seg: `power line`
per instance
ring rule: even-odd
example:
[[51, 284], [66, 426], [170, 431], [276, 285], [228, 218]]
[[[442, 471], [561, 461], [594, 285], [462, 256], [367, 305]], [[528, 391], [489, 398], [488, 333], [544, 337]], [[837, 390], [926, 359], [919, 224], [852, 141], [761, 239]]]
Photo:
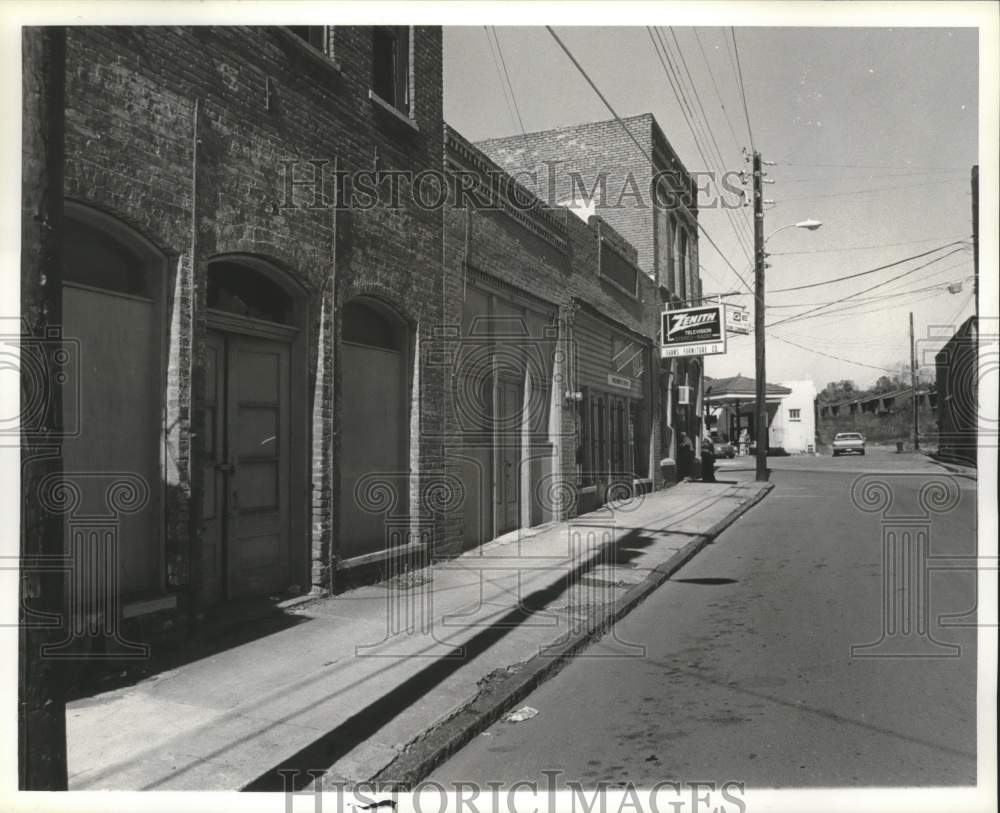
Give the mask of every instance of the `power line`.
[[[971, 258], [966, 258], [956, 263], [930, 270], [929, 273], [922, 273], [919, 277], [912, 280], [913, 283], [925, 283], [938, 285], [949, 284], [956, 281], [956, 279], [939, 279], [935, 282], [931, 283], [931, 279], [945, 275], [950, 275], [956, 270], [970, 265], [972, 261]], [[896, 291], [909, 290], [905, 287], [910, 281], [904, 281], [901, 288], [895, 288], [891, 287], [883, 293], [887, 294]], [[957, 281], [964, 283], [966, 280], [974, 278], [971, 276], [960, 277]]]
[[490, 32], [489, 27], [483, 25], [484, 34], [486, 35], [488, 44], [497, 74], [502, 93], [507, 107], [512, 119], [517, 119], [520, 123], [520, 119], [516, 116], [514, 109], [508, 96], [508, 90], [505, 84], [498, 59], [493, 42], [490, 37]]
[[800, 318], [796, 316], [791, 317], [792, 321], [798, 322], [810, 320], [838, 318], [842, 320], [847, 315], [851, 318], [874, 313], [884, 314], [890, 310], [907, 304], [911, 306], [917, 303], [936, 298], [941, 294], [937, 292], [926, 292], [921, 294], [912, 294], [908, 297], [903, 297], [901, 302], [890, 305], [882, 303], [851, 303], [842, 308], [805, 315]]
[[833, 301], [825, 305], [816, 307], [802, 313], [787, 317], [766, 327], [772, 327], [787, 322], [799, 319], [818, 310], [843, 302], [868, 292], [884, 286], [898, 279], [902, 278], [943, 259], [961, 250], [962, 249], [956, 249], [939, 257], [937, 257], [924, 264], [904, 272], [889, 280], [877, 284], [866, 289]]
[[[913, 170], [913, 166], [906, 166], [878, 164], [841, 164], [819, 163], [799, 163], [782, 161], [775, 164], [781, 166], [806, 167], [839, 168], [874, 169], [890, 169]], [[969, 171], [967, 167], [926, 167], [931, 170], [946, 172], [950, 171], [961, 172]]]
[[[909, 289], [856, 300], [857, 303], [869, 303], [877, 301], [883, 301], [897, 297], [919, 293], [935, 289], [943, 290], [953, 283], [939, 282], [932, 285], [916, 289]], [[807, 302], [809, 303], [801, 303], [777, 305], [768, 305], [768, 309], [775, 309], [803, 307], [814, 305], [822, 305], [827, 303]], [[962, 279], [963, 282], [974, 278], [970, 276]]]
[[739, 151], [741, 145], [737, 136], [729, 115], [724, 103], [712, 68], [696, 28], [692, 28], [704, 61], [706, 65], [717, 98], [724, 115], [735, 145]]
[[[955, 280], [939, 280], [932, 283], [932, 278], [951, 273], [958, 269], [968, 265], [972, 261], [966, 258], [956, 263], [951, 264], [941, 268], [936, 268], [925, 274], [921, 274], [918, 279], [901, 281], [898, 288], [890, 287], [889, 290], [880, 292], [877, 296], [881, 296], [914, 289], [905, 287], [912, 283], [920, 284], [943, 285], [948, 284]], [[781, 306], [773, 305], [768, 307], [796, 307], [795, 303]], [[926, 269], [927, 265], [921, 268]]]
[[[872, 269], [845, 276], [808, 284], [779, 289], [773, 289], [768, 293], [777, 293], [801, 290], [827, 285], [863, 276], [893, 267], [911, 260], [924, 257], [954, 245], [958, 245], [962, 241], [954, 241], [921, 253], [912, 255]], [[955, 252], [950, 252], [947, 256]]]
[[[716, 169], [720, 176], [724, 175], [725, 163], [720, 147], [709, 122], [707, 114], [696, 85], [687, 64], [684, 53], [674, 28], [670, 27], [670, 32], [696, 102], [700, 110], [705, 129], [708, 133], [714, 146], [717, 159]], [[736, 218], [728, 207], [724, 207], [728, 218], [733, 225], [734, 229], [738, 231], [735, 223], [742, 223], [744, 230], [744, 237], [747, 241], [747, 248], [751, 247], [753, 242], [753, 235], [745, 217], [745, 210], [740, 209], [743, 218]], [[752, 249], [745, 251], [748, 261], [752, 254]]]
[[863, 246], [852, 246], [836, 248], [793, 251], [771, 252], [767, 252], [771, 256], [784, 256], [854, 251], [876, 249], [909, 245], [930, 242], [935, 242], [939, 240], [953, 240], [964, 237], [964, 235], [950, 235], [895, 243], [876, 244]]
[[966, 182], [966, 178], [954, 178], [909, 185], [880, 187], [839, 192], [810, 195], [800, 195], [777, 199], [775, 203], [781, 203], [793, 201], [850, 196], [869, 193], [877, 193], [896, 190], [906, 190], [950, 183]]
[[[893, 328], [888, 331], [874, 334], [868, 334], [863, 338], [845, 338], [838, 335], [836, 341], [838, 347], [842, 345], [854, 349], [864, 349], [873, 345], [882, 347], [901, 346], [909, 346], [908, 338], [903, 338], [897, 328]], [[819, 340], [826, 341], [825, 337], [818, 335], [815, 331], [805, 334], [795, 332], [794, 326], [782, 329], [782, 335], [801, 341], [807, 342]]]
[[614, 109], [568, 48], [549, 25], [545, 27], [576, 68], [612, 114], [615, 119], [631, 139], [649, 163], [653, 164], [652, 159], [645, 149]]
[[[878, 304], [873, 307], [871, 303], [856, 303], [840, 309], [803, 316], [799, 318], [794, 316], [790, 321], [800, 321], [830, 319], [835, 319], [842, 323], [847, 313], [852, 318], [875, 313], [882, 315], [891, 310], [906, 306], [911, 307], [916, 304], [934, 299], [940, 296], [938, 292], [926, 292], [922, 294], [913, 294], [914, 299], [887, 306], [883, 304]], [[743, 338], [742, 334], [730, 337], [731, 340]], [[836, 342], [841, 343], [839, 337]]]
[[[830, 310], [823, 310], [823, 308], [813, 308], [816, 312], [808, 311], [801, 314], [794, 314], [787, 318], [772, 324], [776, 325], [785, 322], [797, 322], [831, 317], [835, 316], [842, 317], [845, 313], [854, 316], [858, 316], [870, 313], [883, 313], [887, 310], [899, 306], [898, 304], [888, 306], [883, 303], [878, 303], [877, 307], [872, 308], [873, 302], [851, 302], [843, 307]], [[939, 292], [924, 292], [919, 294], [907, 292], [902, 298], [917, 297], [913, 302], [924, 301], [939, 296]], [[829, 303], [826, 307], [831, 307], [834, 303]]]
[[[710, 61], [708, 57], [696, 27], [692, 27], [692, 29], [712, 84], [715, 94], [723, 113], [734, 144], [739, 152], [743, 149], [724, 102]], [[740, 217], [734, 218], [741, 223], [749, 243], [753, 244], [753, 232], [752, 225], [749, 221], [749, 216], [745, 208], [740, 207]]]
[[888, 372], [894, 372], [892, 369], [853, 360], [831, 354], [812, 348], [807, 347], [785, 338], [774, 333], [769, 333], [771, 337], [788, 344], [810, 352], [840, 361], [855, 365]]
[[782, 178], [780, 183], [819, 183], [840, 182], [848, 180], [870, 180], [874, 178], [897, 178], [928, 175], [955, 174], [959, 172], [958, 170], [931, 170], [926, 171], [887, 173], [869, 173], [864, 175], [844, 176], [840, 175], [809, 178]]
[[[627, 133], [651, 166], [654, 164], [653, 160], [626, 125], [567, 47], [550, 26], [545, 26], [550, 34], [601, 100], [619, 124]], [[752, 292], [752, 288], [732, 264], [715, 242], [703, 225], [696, 219], [695, 224], [723, 260], [734, 272], [748, 290]]]
[[[652, 27], [647, 27], [654, 49], [691, 133], [700, 156], [707, 167], [714, 163], [709, 161], [702, 146], [702, 141], [696, 128], [696, 116], [688, 101], [679, 73], [660, 34]], [[751, 251], [745, 243], [746, 237], [740, 233], [730, 209], [726, 208], [727, 216], [736, 236], [737, 241], [747, 260], [750, 261]], [[708, 131], [718, 153], [718, 146], [709, 126]], [[715, 164], [714, 169], [721, 173], [719, 165]], [[698, 92], [691, 83], [696, 97]], [[721, 152], [719, 158], [721, 162]]]
[[958, 317], [970, 303], [975, 294], [975, 289], [972, 289], [969, 293], [962, 304], [960, 305], [958, 309], [949, 320], [945, 324], [953, 324], [956, 322]]
[[527, 137], [526, 131], [516, 98], [511, 80], [508, 71], [496, 29], [496, 27], [491, 27], [491, 31], [496, 44], [497, 52], [499, 55], [507, 85], [510, 90], [511, 99], [513, 103], [519, 125], [523, 136]]
[[[727, 38], [723, 29], [723, 40], [726, 45], [726, 53], [731, 67], [733, 71], [740, 94], [744, 104], [744, 113], [748, 112], [743, 88], [742, 73], [733, 54], [733, 49], [731, 46], [735, 46], [735, 39]], [[756, 151], [749, 125], [749, 118], [747, 115], [748, 133], [752, 150]], [[755, 225], [751, 222], [747, 227], [752, 234], [755, 230]]]
[[839, 309], [804, 316], [796, 321], [802, 321], [818, 319], [829, 319], [834, 318], [842, 320], [847, 313], [851, 318], [876, 313], [883, 315], [889, 311], [899, 307], [907, 306], [911, 307], [916, 304], [937, 298], [940, 294], [936, 291], [922, 294], [913, 294], [914, 299], [903, 298], [904, 301], [890, 305], [878, 304], [874, 306], [870, 303], [855, 303]]
[[730, 29], [736, 61], [737, 74], [746, 120], [747, 128], [752, 150], [756, 152], [752, 131], [741, 65], [735, 31], [735, 28], [731, 26]]

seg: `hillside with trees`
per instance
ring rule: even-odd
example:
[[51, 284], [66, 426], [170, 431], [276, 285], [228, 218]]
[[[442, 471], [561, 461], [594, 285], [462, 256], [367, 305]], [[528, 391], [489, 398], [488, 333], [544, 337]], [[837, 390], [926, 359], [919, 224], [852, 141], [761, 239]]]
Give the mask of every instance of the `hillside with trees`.
[[[912, 445], [913, 405], [910, 390], [910, 369], [908, 364], [899, 363], [889, 372], [882, 375], [869, 387], [861, 388], [852, 380], [846, 379], [828, 382], [817, 395], [817, 444], [822, 447], [828, 446], [836, 432], [861, 432], [869, 442], [877, 444], [892, 444], [902, 440], [908, 449]], [[841, 414], [831, 417], [822, 417], [822, 407], [827, 404], [843, 404], [855, 401], [863, 402], [869, 399], [905, 390], [905, 396], [895, 400], [891, 408], [876, 412], [862, 412], [859, 408], [854, 415], [841, 410]], [[937, 429], [936, 414], [932, 408], [921, 406], [917, 416], [921, 443], [936, 444]], [[919, 371], [918, 376], [918, 391], [934, 391], [934, 381], [929, 371]]]

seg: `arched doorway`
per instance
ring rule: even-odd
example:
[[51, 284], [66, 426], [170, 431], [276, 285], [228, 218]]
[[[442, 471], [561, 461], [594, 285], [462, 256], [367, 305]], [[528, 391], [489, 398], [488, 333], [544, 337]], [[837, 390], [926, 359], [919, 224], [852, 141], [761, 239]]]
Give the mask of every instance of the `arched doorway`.
[[[73, 201], [66, 201], [63, 301], [63, 335], [76, 345], [79, 356], [79, 381], [67, 382], [63, 404], [64, 424], [69, 430], [63, 444], [63, 466], [68, 481], [78, 490], [82, 499], [76, 510], [80, 516], [105, 517], [109, 509], [108, 495], [116, 480], [140, 478], [148, 487], [149, 499], [135, 510], [116, 516], [116, 550], [107, 558], [88, 542], [86, 551], [77, 551], [73, 540], [70, 548], [85, 559], [76, 563], [78, 580], [98, 584], [101, 578], [116, 577], [118, 596], [148, 596], [164, 589], [163, 520], [163, 486], [160, 473], [164, 444], [161, 415], [164, 382], [165, 258], [150, 242], [117, 219]], [[101, 562], [117, 562], [117, 574], [100, 576]]]
[[207, 294], [207, 333], [204, 356], [205, 385], [202, 406], [201, 444], [203, 453], [201, 531], [201, 591], [204, 602], [281, 593], [297, 580], [303, 553], [295, 548], [306, 503], [301, 475], [304, 443], [304, 350], [301, 327], [304, 322], [304, 295], [281, 270], [253, 255], [232, 255], [213, 259], [208, 265]]
[[[341, 434], [339, 556], [343, 560], [380, 551], [407, 539], [399, 539], [399, 524], [405, 525], [409, 504], [409, 372], [410, 338], [408, 325], [388, 306], [372, 298], [359, 298], [345, 304], [341, 317], [342, 413]], [[393, 492], [391, 513], [400, 523], [387, 523], [386, 515], [366, 510], [357, 491], [360, 481], [368, 475], [377, 476], [379, 480], [388, 483]]]

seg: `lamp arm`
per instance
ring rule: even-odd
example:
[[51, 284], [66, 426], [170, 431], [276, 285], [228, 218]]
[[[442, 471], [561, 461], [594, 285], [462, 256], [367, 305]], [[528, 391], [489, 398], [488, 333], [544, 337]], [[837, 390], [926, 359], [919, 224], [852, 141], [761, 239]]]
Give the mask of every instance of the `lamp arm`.
[[786, 224], [776, 229], [764, 238], [764, 244], [772, 237], [779, 232], [785, 229], [794, 227], [798, 224], [792, 223]]

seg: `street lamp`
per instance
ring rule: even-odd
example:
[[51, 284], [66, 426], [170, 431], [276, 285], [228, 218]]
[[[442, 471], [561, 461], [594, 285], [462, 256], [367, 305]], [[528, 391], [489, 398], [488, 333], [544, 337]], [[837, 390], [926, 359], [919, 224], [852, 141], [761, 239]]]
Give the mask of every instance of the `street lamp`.
[[823, 225], [821, 221], [810, 219], [784, 225], [776, 229], [764, 238], [765, 243], [772, 237], [779, 232], [785, 229], [792, 228], [801, 228], [811, 231], [815, 231]]
[[802, 228], [813, 232], [823, 224], [818, 220], [808, 219], [780, 226], [765, 237], [763, 232], [762, 163], [760, 153], [755, 151], [753, 155], [755, 261], [755, 362], [756, 390], [755, 394], [756, 412], [756, 452], [755, 479], [762, 482], [767, 480], [767, 445], [768, 427], [766, 403], [766, 393], [764, 276], [766, 264], [765, 243], [777, 233], [787, 228]]

